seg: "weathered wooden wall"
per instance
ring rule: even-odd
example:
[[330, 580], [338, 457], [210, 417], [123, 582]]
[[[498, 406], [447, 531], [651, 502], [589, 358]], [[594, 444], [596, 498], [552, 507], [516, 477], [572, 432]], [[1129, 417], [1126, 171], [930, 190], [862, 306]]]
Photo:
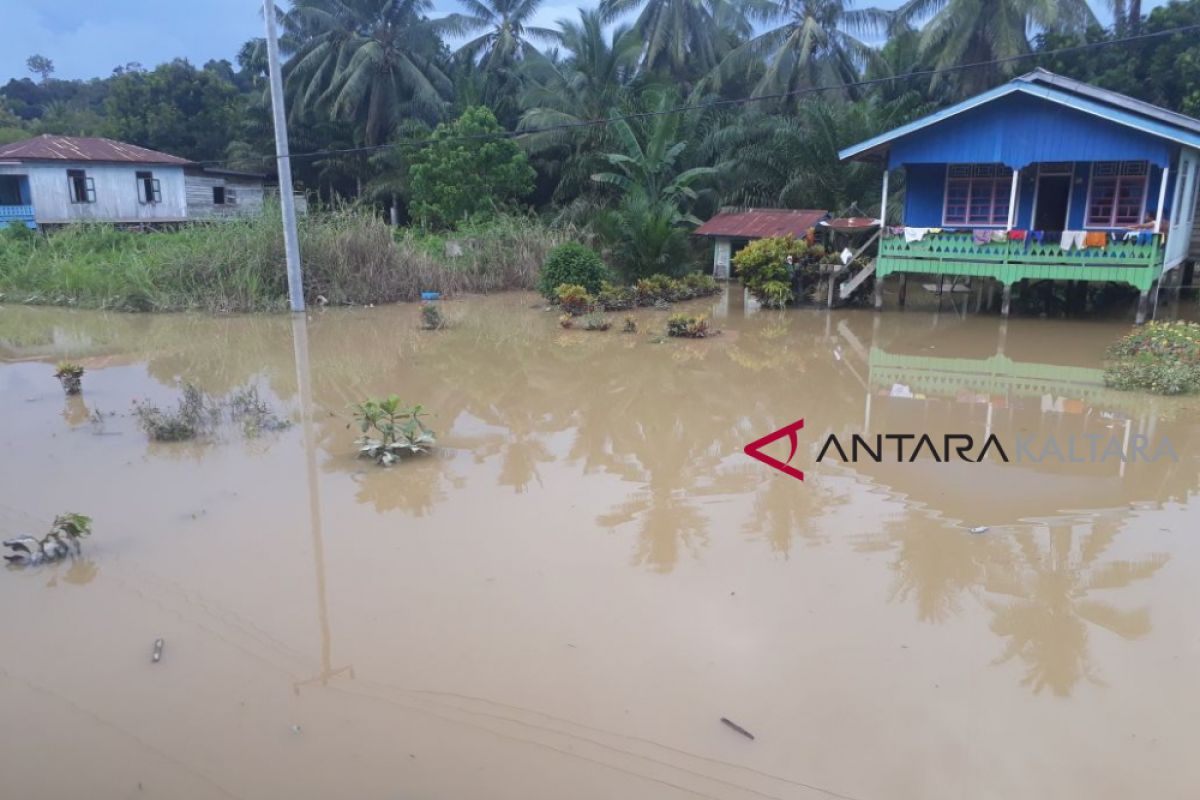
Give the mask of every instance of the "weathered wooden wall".
[[[183, 221], [186, 217], [183, 167], [163, 165], [74, 163], [67, 162], [42, 163], [28, 163], [0, 166], [0, 174], [27, 175], [37, 224], [54, 224], [85, 221], [124, 223]], [[67, 174], [68, 169], [80, 169], [93, 180], [95, 188], [95, 203], [72, 203]], [[136, 173], [140, 171], [148, 171], [160, 182], [161, 203], [141, 203]]]
[[[264, 193], [262, 181], [254, 178], [211, 174], [196, 174], [190, 173], [185, 176], [187, 211], [189, 219], [206, 219], [257, 214], [262, 210]], [[213, 201], [213, 187], [225, 187], [225, 205], [216, 205]]]

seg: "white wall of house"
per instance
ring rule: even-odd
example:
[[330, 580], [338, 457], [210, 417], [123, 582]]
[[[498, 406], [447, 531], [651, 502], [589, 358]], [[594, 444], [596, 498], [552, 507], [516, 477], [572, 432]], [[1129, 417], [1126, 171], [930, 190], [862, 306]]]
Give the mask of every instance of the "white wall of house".
[[[28, 175], [36, 221], [39, 225], [87, 221], [118, 223], [181, 221], [187, 218], [183, 167], [169, 165], [76, 163], [57, 162], [30, 162], [0, 165], [0, 174]], [[68, 179], [68, 170], [82, 170], [92, 181], [95, 191], [95, 203], [74, 203]], [[136, 176], [137, 172], [150, 172], [160, 185], [160, 202], [144, 203]]]
[[[263, 180], [249, 177], [190, 173], [185, 176], [187, 214], [190, 219], [208, 219], [258, 214], [262, 211], [264, 195]], [[224, 204], [216, 204], [214, 189], [224, 189]]]

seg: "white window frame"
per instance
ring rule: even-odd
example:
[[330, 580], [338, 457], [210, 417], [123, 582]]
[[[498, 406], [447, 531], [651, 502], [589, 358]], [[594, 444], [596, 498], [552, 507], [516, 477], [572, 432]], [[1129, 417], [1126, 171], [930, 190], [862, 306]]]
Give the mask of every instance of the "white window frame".
[[[94, 179], [86, 174], [86, 170], [72, 168], [66, 171], [68, 184], [69, 199], [72, 204], [94, 204], [96, 200], [96, 195]], [[77, 178], [82, 180], [83, 192], [81, 197], [77, 190], [77, 186], [75, 182]]]
[[[1007, 229], [1010, 210], [1008, 204], [1010, 199], [1013, 170], [1002, 164], [953, 163], [947, 165], [943, 191], [942, 226], [957, 228], [984, 228]], [[955, 167], [960, 168], [970, 168], [973, 172], [982, 166], [1007, 170], [1007, 175], [990, 177], [971, 175], [966, 179], [970, 182], [966, 201], [963, 221], [948, 221], [947, 216], [949, 197], [949, 185], [952, 180], [963, 180], [962, 176], [952, 176]], [[997, 199], [1004, 199], [1005, 209], [1004, 219], [999, 222], [977, 223], [969, 221], [973, 186], [976, 180], [982, 181], [987, 180], [993, 182], [990, 219], [994, 219]]]
[[[1089, 181], [1086, 204], [1084, 209], [1083, 226], [1084, 230], [1109, 230], [1135, 227], [1143, 223], [1148, 202], [1149, 182], [1151, 171], [1150, 164], [1146, 161], [1099, 161], [1092, 162], [1089, 173]], [[1142, 175], [1142, 197], [1137, 221], [1133, 223], [1116, 223], [1116, 216], [1122, 180], [1128, 177], [1136, 178], [1136, 175], [1126, 176], [1123, 172], [1127, 165], [1144, 164], [1144, 171]], [[1112, 207], [1108, 220], [1109, 224], [1101, 225], [1092, 222], [1093, 197], [1096, 184], [1096, 169], [1101, 164], [1118, 164]], [[1101, 176], [1102, 180], [1114, 176]]]
[[152, 171], [144, 170], [135, 171], [135, 178], [139, 203], [143, 205], [154, 205], [162, 202], [161, 185], [159, 179], [155, 178]]

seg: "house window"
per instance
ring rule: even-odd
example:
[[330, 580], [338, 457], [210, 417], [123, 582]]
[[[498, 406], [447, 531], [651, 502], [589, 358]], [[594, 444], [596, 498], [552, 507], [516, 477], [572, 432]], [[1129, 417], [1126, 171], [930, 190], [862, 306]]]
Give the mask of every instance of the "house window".
[[215, 186], [212, 188], [213, 202], [214, 205], [226, 205], [226, 190], [224, 186]]
[[96, 196], [93, 179], [87, 176], [85, 170], [67, 170], [67, 174], [71, 203], [96, 203]]
[[1004, 226], [1008, 221], [1012, 176], [1012, 170], [1001, 164], [950, 164], [948, 169], [944, 204], [943, 225]]
[[1088, 227], [1114, 228], [1137, 225], [1142, 222], [1145, 210], [1149, 169], [1148, 161], [1132, 162], [1097, 162], [1093, 164], [1091, 181], [1087, 206], [1088, 210], [1086, 223]]
[[136, 179], [138, 188], [139, 202], [143, 204], [153, 204], [161, 202], [161, 189], [159, 180], [154, 178], [152, 173], [147, 171], [140, 171], [136, 173]]

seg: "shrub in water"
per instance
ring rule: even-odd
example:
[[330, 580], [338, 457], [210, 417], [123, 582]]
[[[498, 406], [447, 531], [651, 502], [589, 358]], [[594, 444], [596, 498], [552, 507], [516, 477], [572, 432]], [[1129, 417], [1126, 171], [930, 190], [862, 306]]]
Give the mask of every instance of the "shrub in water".
[[1114, 388], [1128, 390], [1144, 390], [1159, 394], [1171, 395], [1200, 391], [1200, 323], [1180, 322], [1152, 322], [1130, 333], [1108, 349], [1104, 375], [1106, 384]]
[[693, 316], [681, 313], [670, 316], [667, 321], [667, 335], [673, 337], [696, 338], [704, 338], [714, 333], [710, 329], [706, 318], [702, 316]]
[[[775, 305], [784, 294], [773, 284], [781, 284], [785, 287], [789, 287], [793, 276], [787, 264], [787, 257], [792, 256], [797, 269], [803, 269], [810, 259], [806, 243], [790, 235], [785, 237], [772, 237], [753, 241], [737, 253], [732, 260], [735, 271], [753, 295], [765, 305]], [[789, 288], [786, 302], [791, 300], [791, 293]]]
[[21, 566], [35, 566], [42, 563], [61, 560], [73, 551], [77, 555], [81, 554], [80, 540], [91, 534], [91, 517], [76, 513], [66, 513], [56, 517], [50, 531], [40, 539], [27, 535], [7, 540], [1, 543], [13, 552], [3, 557], [11, 564]]
[[82, 366], [73, 362], [64, 361], [59, 363], [56, 367], [55, 377], [59, 379], [66, 395], [77, 395], [81, 393], [81, 381], [85, 370]]
[[175, 411], [161, 409], [148, 401], [135, 404], [135, 414], [143, 429], [154, 441], [173, 442], [190, 440], [211, 429], [220, 420], [220, 408], [199, 388], [186, 382], [181, 389], [183, 393]]
[[574, 317], [569, 314], [562, 314], [558, 320], [561, 327], [565, 329], [571, 329], [574, 325]]
[[585, 330], [592, 330], [607, 331], [611, 326], [611, 319], [599, 313], [593, 312], [582, 317], [583, 326]]
[[564, 312], [576, 316], [589, 313], [595, 302], [584, 286], [569, 284], [558, 285], [555, 293], [557, 301]]
[[550, 301], [555, 301], [557, 288], [564, 284], [581, 286], [588, 292], [594, 294], [600, 291], [602, 284], [609, 276], [609, 272], [600, 256], [593, 249], [574, 242], [560, 245], [551, 250], [541, 270], [538, 281], [538, 291]]
[[626, 333], [636, 333], [638, 329], [636, 318], [630, 315], [624, 317], [622, 330]]
[[439, 306], [433, 303], [428, 303], [421, 306], [422, 328], [428, 330], [436, 330], [445, 327], [445, 320]]
[[388, 466], [398, 460], [402, 454], [417, 454], [427, 452], [435, 443], [434, 433], [425, 426], [421, 419], [427, 412], [419, 405], [408, 407], [403, 405], [397, 395], [391, 395], [381, 399], [371, 398], [353, 406], [353, 414], [362, 434], [356, 441], [360, 457], [370, 457], [383, 466]]
[[632, 309], [636, 302], [636, 293], [632, 287], [617, 285], [604, 281], [597, 296], [597, 303], [604, 311], [614, 311]]

